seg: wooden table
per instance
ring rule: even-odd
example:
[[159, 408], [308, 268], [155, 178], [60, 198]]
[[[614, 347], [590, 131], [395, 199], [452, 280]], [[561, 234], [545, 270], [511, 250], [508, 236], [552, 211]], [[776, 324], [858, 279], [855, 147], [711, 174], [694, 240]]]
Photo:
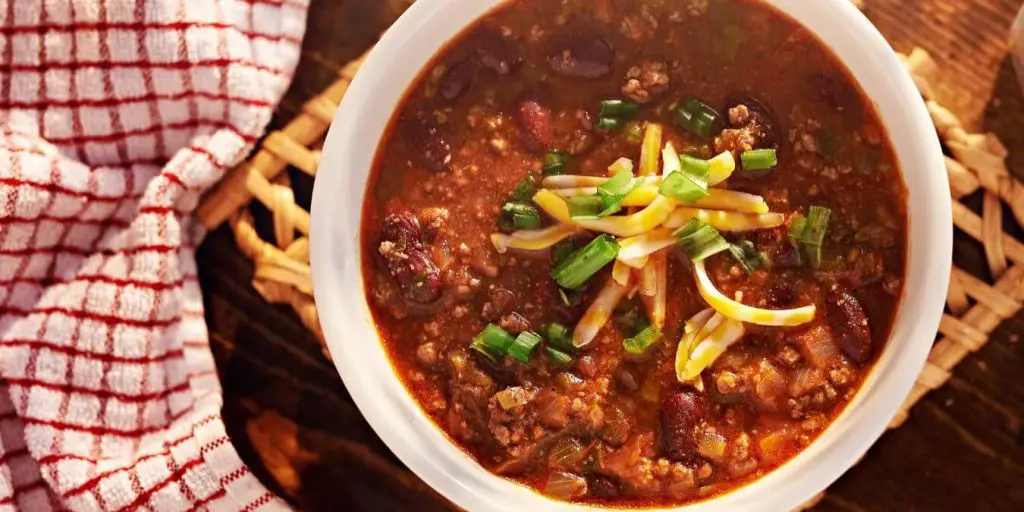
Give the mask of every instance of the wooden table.
[[[357, 411], [330, 362], [322, 354], [318, 341], [302, 327], [292, 311], [267, 305], [249, 286], [253, 267], [238, 251], [228, 228], [212, 232], [197, 254], [216, 360], [224, 386], [227, 428], [242, 456], [266, 485], [307, 509], [450, 511], [451, 506], [403, 467], [376, 436]], [[1003, 324], [986, 347], [959, 366], [946, 386], [924, 398], [901, 429], [887, 433], [858, 465], [835, 484], [818, 510], [1024, 511], [1024, 344], [1019, 341], [1024, 328], [1024, 313]], [[938, 99], [963, 118], [970, 128], [994, 131], [1011, 149], [1010, 165], [1019, 178], [1024, 176], [1024, 101], [1006, 53], [1006, 33], [1021, 0], [865, 0], [867, 14], [899, 52], [921, 45], [935, 57], [946, 74], [938, 87]], [[360, 54], [405, 6], [409, 0], [313, 0], [302, 58], [295, 81], [275, 118], [273, 129], [294, 115], [301, 102], [327, 85], [341, 65]], [[981, 246], [960, 236], [955, 250], [958, 263], [987, 279]], [[297, 182], [299, 200], [308, 204], [311, 183]]]

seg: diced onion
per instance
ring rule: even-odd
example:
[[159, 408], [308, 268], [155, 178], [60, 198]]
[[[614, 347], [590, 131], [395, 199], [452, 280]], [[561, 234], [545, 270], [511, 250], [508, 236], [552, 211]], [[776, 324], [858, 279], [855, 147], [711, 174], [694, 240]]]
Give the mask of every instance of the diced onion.
[[739, 213], [688, 207], [679, 207], [664, 221], [663, 228], [680, 228], [692, 219], [698, 219], [720, 231], [746, 231], [773, 228], [783, 225], [785, 221], [785, 215], [776, 213], [759, 214], [745, 214]]
[[572, 345], [578, 348], [588, 345], [595, 338], [602, 327], [608, 322], [614, 310], [625, 295], [630, 285], [622, 286], [613, 279], [609, 279], [590, 305], [577, 325], [573, 333]]
[[816, 309], [813, 304], [794, 309], [778, 310], [767, 310], [746, 305], [731, 299], [720, 292], [715, 286], [707, 272], [705, 262], [700, 261], [693, 263], [698, 290], [704, 299], [710, 306], [723, 315], [734, 320], [765, 326], [795, 326], [810, 322], [814, 317]]
[[546, 249], [575, 234], [579, 230], [574, 226], [559, 224], [540, 230], [523, 230], [514, 232], [510, 234], [498, 233], [491, 234], [491, 241], [497, 252], [501, 254], [506, 253], [508, 249], [516, 249], [533, 251]]

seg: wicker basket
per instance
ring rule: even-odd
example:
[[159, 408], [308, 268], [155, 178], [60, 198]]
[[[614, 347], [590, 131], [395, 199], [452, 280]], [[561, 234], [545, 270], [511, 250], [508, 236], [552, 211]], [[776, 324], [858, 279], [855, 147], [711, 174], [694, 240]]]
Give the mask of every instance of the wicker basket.
[[[954, 114], [933, 100], [931, 86], [939, 70], [929, 54], [917, 48], [907, 56], [901, 56], [925, 100], [937, 130], [950, 156], [945, 159], [952, 193], [954, 224], [967, 235], [982, 243], [993, 282], [987, 282], [954, 265], [947, 298], [947, 311], [938, 327], [941, 335], [935, 344], [924, 369], [890, 427], [898, 427], [907, 418], [910, 408], [931, 390], [941, 387], [950, 377], [952, 369], [969, 354], [983, 347], [995, 327], [1021, 309], [1024, 298], [1024, 243], [1004, 231], [1002, 206], [1005, 201], [1020, 224], [1024, 225], [1024, 185], [1012, 178], [1005, 165], [1007, 150], [993, 134], [969, 134]], [[254, 287], [268, 302], [290, 304], [306, 326], [323, 340], [313, 299], [309, 263], [309, 213], [296, 204], [285, 169], [290, 166], [314, 177], [320, 154], [318, 149], [340, 101], [365, 56], [346, 65], [333, 85], [304, 104], [301, 113], [281, 130], [269, 134], [252, 158], [232, 170], [223, 182], [205, 198], [198, 211], [199, 219], [210, 229], [229, 221], [240, 249], [255, 262]], [[273, 213], [274, 244], [258, 237], [248, 204], [255, 199]], [[982, 188], [983, 200], [980, 216], [958, 200]]]

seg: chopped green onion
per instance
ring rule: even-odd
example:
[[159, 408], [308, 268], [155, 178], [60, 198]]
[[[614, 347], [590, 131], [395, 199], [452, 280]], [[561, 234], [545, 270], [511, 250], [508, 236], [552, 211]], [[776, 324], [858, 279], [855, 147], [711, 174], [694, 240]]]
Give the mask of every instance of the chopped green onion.
[[731, 253], [748, 274], [767, 267], [767, 260], [764, 254], [757, 250], [753, 243], [748, 240], [742, 240], [738, 242], [730, 245], [729, 249]]
[[816, 268], [821, 265], [822, 257], [822, 247], [831, 216], [831, 210], [825, 207], [811, 206], [808, 211], [808, 217], [798, 214], [793, 215], [787, 235], [794, 243], [797, 250], [804, 249], [812, 265]]
[[618, 118], [631, 116], [636, 113], [639, 108], [639, 104], [632, 102], [620, 100], [605, 100], [601, 102], [599, 114], [600, 117], [613, 117]]
[[634, 187], [634, 177], [631, 171], [624, 170], [617, 173], [605, 183], [597, 187], [598, 194], [602, 196], [608, 196], [625, 195], [632, 191]]
[[741, 157], [742, 167], [744, 171], [758, 171], [772, 169], [778, 164], [776, 149], [758, 149], [742, 152]]
[[570, 216], [573, 220], [588, 219], [595, 219], [600, 218], [600, 214], [605, 210], [604, 200], [598, 196], [574, 196], [566, 199]]
[[684, 128], [701, 137], [706, 138], [710, 138], [714, 127], [720, 117], [717, 111], [694, 97], [689, 97], [682, 101], [676, 110], [676, 123]]
[[692, 219], [675, 233], [678, 243], [684, 250], [692, 261], [696, 262], [729, 248], [729, 244], [715, 228], [697, 219]]
[[496, 362], [505, 355], [509, 347], [515, 342], [515, 338], [505, 330], [493, 324], [488, 324], [474, 339], [470, 347], [479, 352], [492, 361]]
[[573, 352], [575, 348], [572, 343], [572, 334], [568, 327], [562, 324], [553, 322], [544, 326], [542, 330], [546, 339], [548, 344], [558, 349], [568, 352]]
[[818, 246], [822, 245], [829, 223], [831, 215], [831, 211], [828, 207], [812, 206], [808, 209], [807, 224], [802, 240], [805, 244]]
[[587, 280], [609, 263], [613, 261], [619, 252], [619, 245], [617, 241], [607, 234], [601, 234], [585, 246], [572, 254], [552, 271], [552, 276], [562, 288], [573, 290], [580, 288]]
[[568, 307], [573, 307], [577, 306], [581, 303], [582, 299], [582, 294], [578, 291], [567, 291], [559, 287], [558, 291], [560, 298], [564, 304]]
[[537, 190], [535, 178], [531, 175], [528, 175], [518, 182], [515, 188], [509, 197], [509, 201], [522, 203], [530, 201]]
[[557, 243], [552, 249], [552, 256], [553, 264], [557, 265], [563, 261], [576, 249], [574, 241], [570, 238]]
[[600, 117], [597, 126], [598, 130], [606, 132], [612, 131], [620, 127], [623, 121], [621, 119], [613, 117]]
[[509, 346], [507, 354], [524, 363], [528, 362], [531, 355], [541, 341], [541, 336], [535, 333], [528, 331], [524, 331], [518, 335], [512, 345]]
[[807, 219], [801, 214], [794, 214], [791, 219], [791, 223], [787, 233], [788, 238], [789, 238], [795, 242], [800, 242], [802, 241], [807, 224]]
[[620, 173], [627, 172], [631, 174], [634, 172], [634, 165], [633, 161], [626, 157], [622, 157], [615, 161], [608, 169], [610, 174], [614, 176]]
[[543, 174], [547, 176], [563, 174], [565, 166], [569, 158], [568, 153], [562, 150], [552, 150], [547, 153], [545, 157], [545, 163], [543, 169]]
[[535, 229], [541, 227], [541, 218], [539, 210], [534, 206], [527, 204], [510, 202], [505, 204], [502, 208], [502, 213], [507, 217], [511, 217], [514, 227], [520, 229]]
[[551, 346], [545, 346], [544, 350], [546, 355], [555, 363], [562, 366], [568, 366], [572, 361], [572, 357], [568, 354]]
[[653, 325], [649, 325], [633, 337], [624, 339], [623, 342], [624, 349], [628, 352], [636, 355], [643, 354], [646, 350], [660, 338], [661, 334], [659, 330]]
[[675, 199], [684, 203], [692, 203], [710, 195], [708, 184], [710, 165], [707, 161], [697, 159], [687, 156], [682, 156], [679, 160], [683, 163], [681, 172], [672, 172], [664, 177], [659, 192], [662, 195]]

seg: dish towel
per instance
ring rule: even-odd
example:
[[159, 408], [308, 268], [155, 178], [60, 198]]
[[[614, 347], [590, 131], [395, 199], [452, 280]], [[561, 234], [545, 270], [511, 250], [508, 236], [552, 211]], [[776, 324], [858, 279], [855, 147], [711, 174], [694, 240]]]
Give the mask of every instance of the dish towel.
[[193, 250], [203, 233], [189, 215], [202, 193], [245, 156], [263, 132], [295, 69], [305, 25], [307, 0], [0, 0], [0, 510], [252, 510], [285, 507], [244, 466], [227, 436], [221, 416], [222, 396], [207, 336]]

